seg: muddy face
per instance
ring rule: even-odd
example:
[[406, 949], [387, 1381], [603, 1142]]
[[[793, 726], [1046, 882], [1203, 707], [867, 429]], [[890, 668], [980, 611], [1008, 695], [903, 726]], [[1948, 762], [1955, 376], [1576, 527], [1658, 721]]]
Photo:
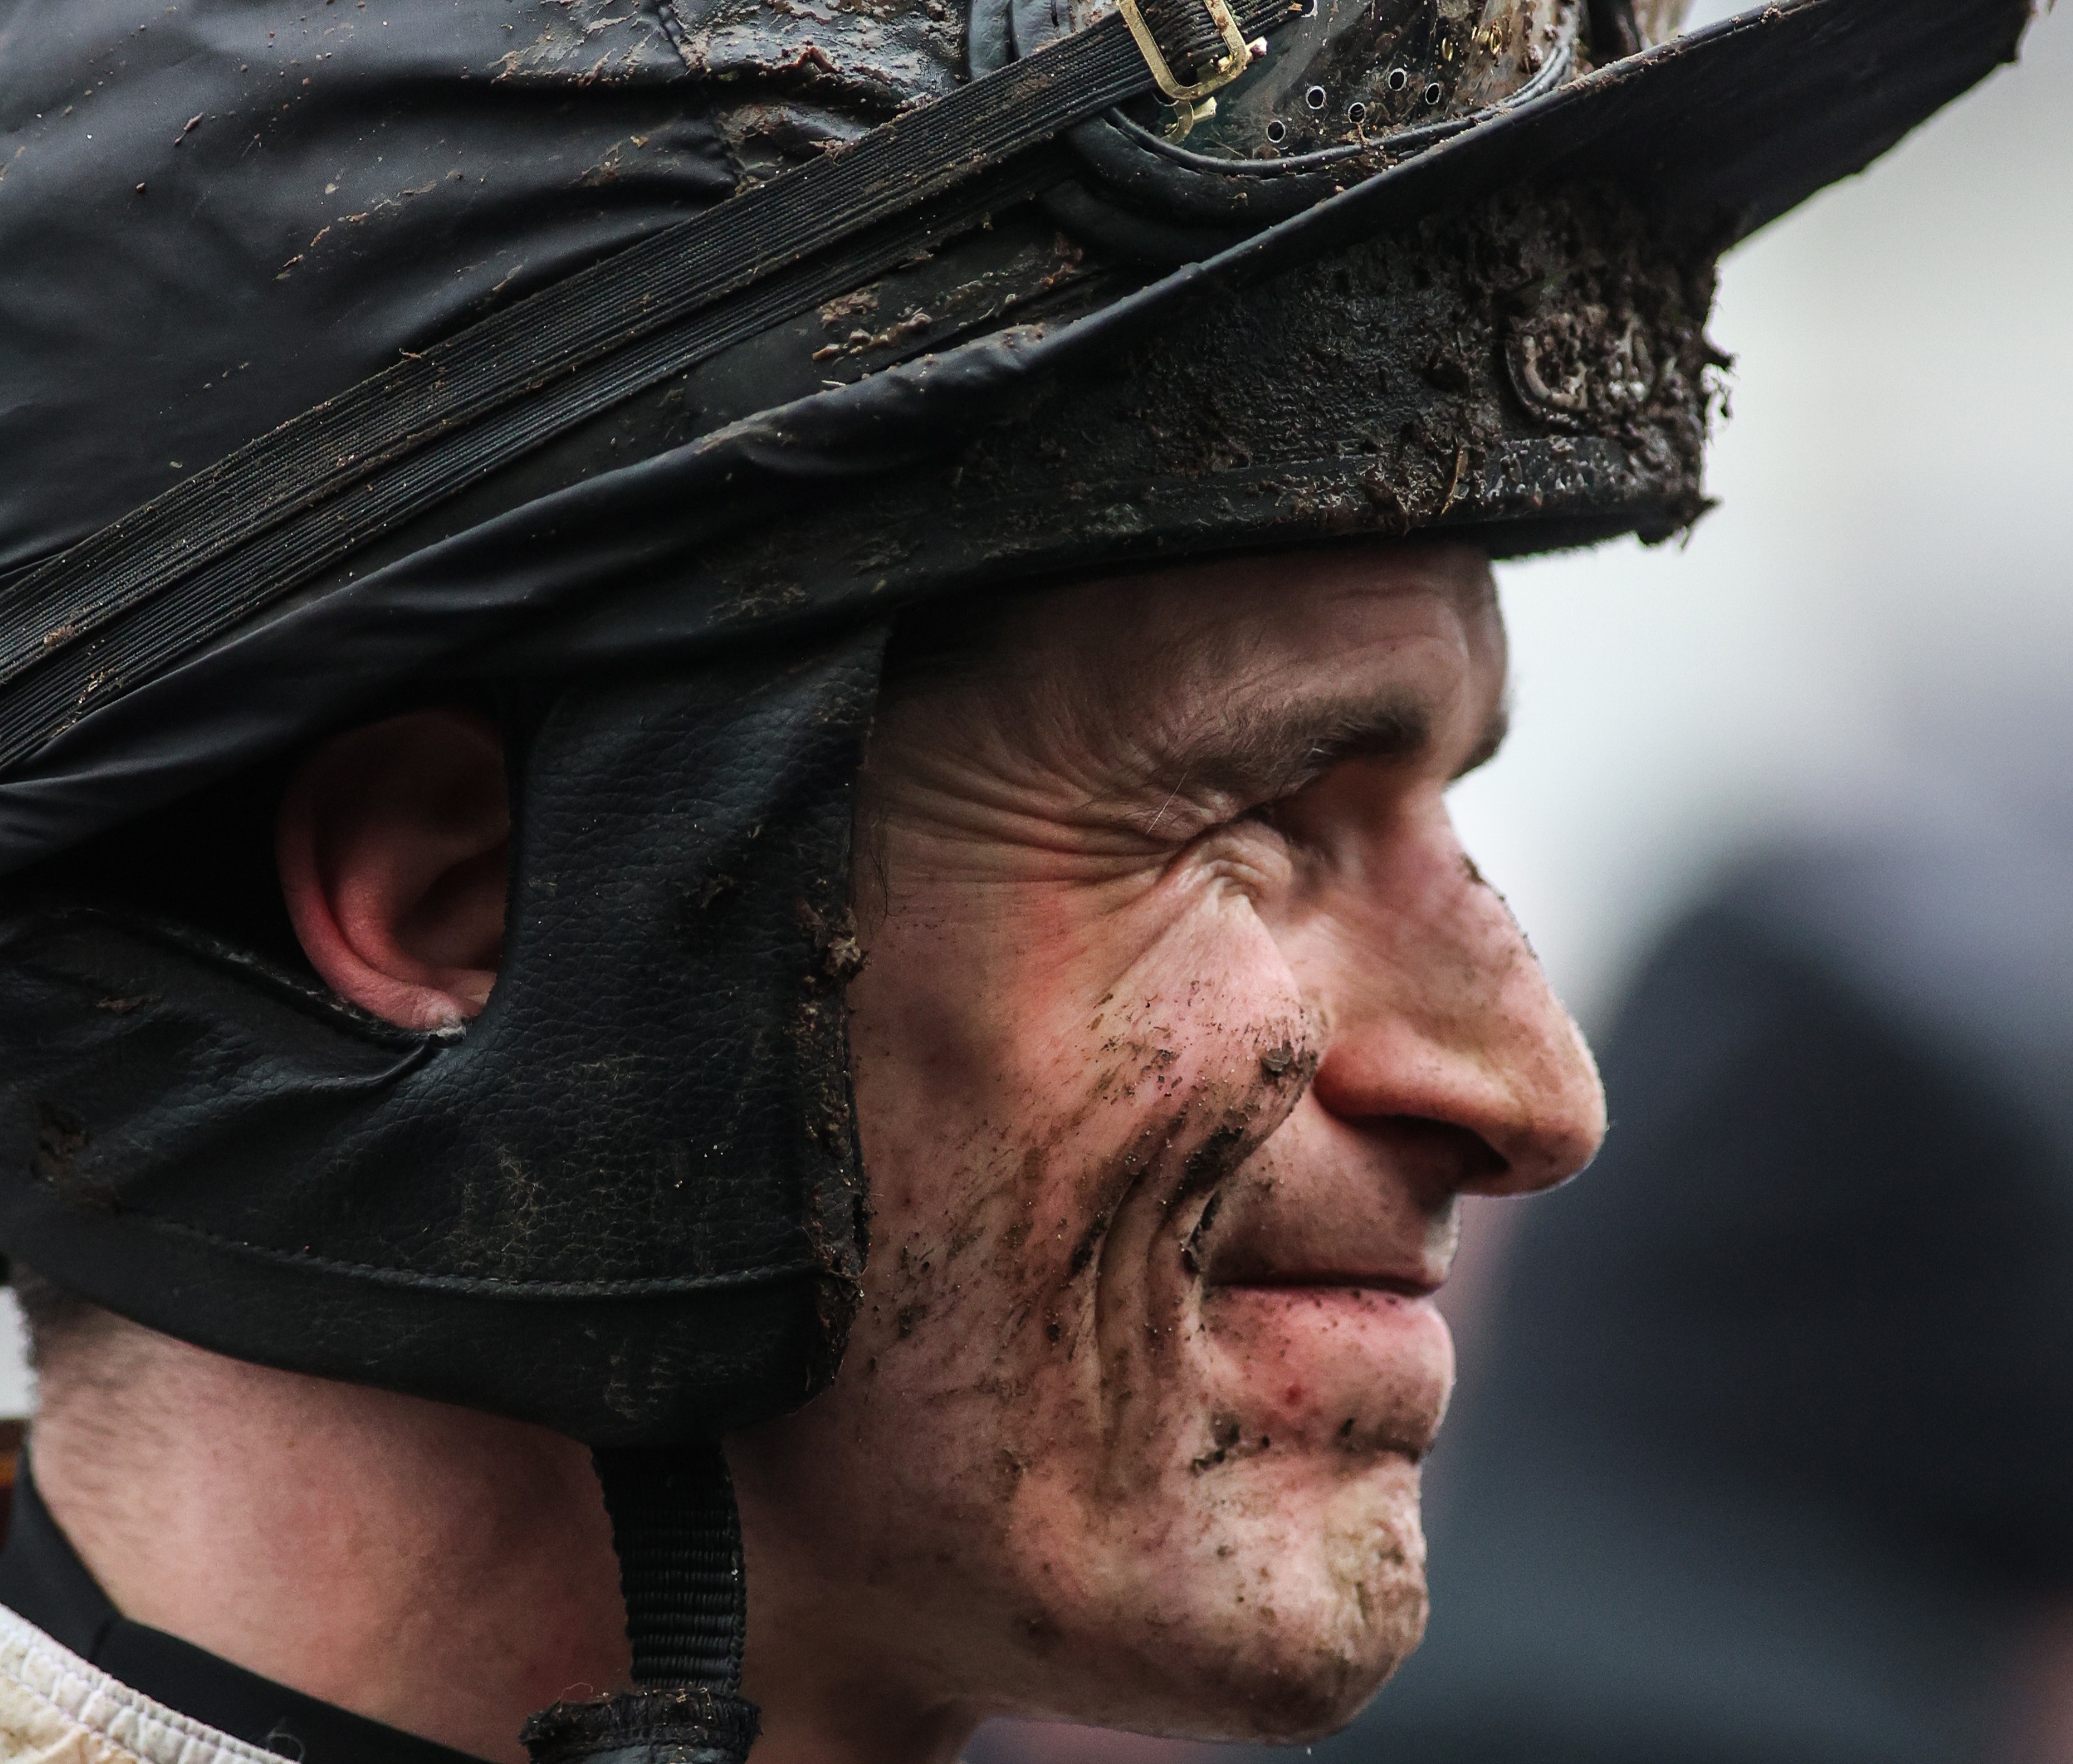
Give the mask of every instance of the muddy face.
[[867, 769], [859, 897], [868, 963], [850, 989], [855, 1088], [876, 1215], [864, 1304], [837, 1385], [797, 1416], [730, 1442], [749, 1542], [752, 1690], [775, 1712], [817, 1674], [907, 1716], [919, 1756], [992, 1712], [1041, 1714], [1207, 1737], [1300, 1738], [1341, 1725], [1419, 1639], [1426, 1609], [1417, 1469], [1446, 1406], [1453, 1349], [1430, 1297], [1448, 1271], [1459, 1194], [1543, 1187], [1581, 1167], [1603, 1129], [1596, 1074], [1507, 913], [1454, 840], [1443, 790], [1492, 748], [1502, 722], [1503, 634], [1485, 564], [1461, 550], [1396, 548], [1210, 566], [1053, 594], [1017, 609], [980, 649], [890, 689]]

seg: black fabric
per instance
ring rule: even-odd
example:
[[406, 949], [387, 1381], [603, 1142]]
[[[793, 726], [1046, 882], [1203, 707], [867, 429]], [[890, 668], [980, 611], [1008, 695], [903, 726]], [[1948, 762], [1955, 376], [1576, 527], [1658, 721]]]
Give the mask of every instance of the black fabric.
[[130, 1688], [216, 1729], [303, 1764], [475, 1764], [472, 1756], [388, 1726], [274, 1683], [172, 1635], [125, 1618], [111, 1602], [43, 1505], [25, 1459], [18, 1471], [5, 1548], [0, 1550], [0, 1601], [62, 1646]]
[[2003, 1756], [2025, 1628], [2073, 1588], [2073, 907], [2063, 880], [2073, 841], [2041, 816], [2024, 826], [1940, 826], [1928, 815], [1906, 835], [1773, 855], [1719, 890], [1653, 953], [1602, 1051], [1613, 1126], [1601, 1160], [1576, 1187], [1528, 1204], [1484, 1365], [1469, 1364], [1435, 1472], [1433, 1618], [1424, 1647], [1365, 1718], [1320, 1758], [1489, 1764], [1945, 1764]]
[[[178, 484], [60, 556], [10, 582], [0, 604], [0, 689], [1, 768], [31, 753], [67, 718], [132, 678], [148, 678], [392, 528], [588, 418], [808, 307], [844, 294], [1030, 191], [1018, 181], [917, 225], [931, 200], [1041, 145], [1071, 123], [1151, 86], [1151, 76], [1120, 16], [1112, 16], [1057, 46], [1045, 61], [1021, 61], [873, 130], [848, 151], [804, 163], [405, 358]], [[1251, 0], [1238, 11], [1248, 36], [1282, 23], [1284, 0]], [[880, 223], [901, 220], [862, 250], [841, 249]]]

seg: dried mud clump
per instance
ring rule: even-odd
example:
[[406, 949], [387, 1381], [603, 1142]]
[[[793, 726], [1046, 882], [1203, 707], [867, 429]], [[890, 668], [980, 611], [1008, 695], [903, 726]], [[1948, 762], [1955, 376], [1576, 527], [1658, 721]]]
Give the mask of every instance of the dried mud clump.
[[1704, 325], [1713, 299], [1716, 273], [1710, 256], [1688, 262], [1664, 257], [1649, 218], [1614, 191], [1595, 187], [1541, 204], [1516, 199], [1484, 212], [1484, 235], [1471, 246], [1483, 259], [1490, 320], [1500, 332], [1507, 385], [1523, 410], [1557, 432], [1597, 435], [1622, 442], [1658, 470], [1698, 477], [1715, 402], [1712, 376], [1729, 359], [1706, 338]]
[[[1086, 534], [1117, 509], [1129, 517], [1108, 544], [1181, 542], [1246, 525], [1400, 534], [1428, 525], [1590, 513], [1609, 496], [1688, 521], [1703, 510], [1701, 463], [1717, 398], [1712, 371], [1725, 362], [1704, 334], [1714, 289], [1711, 254], [1668, 247], [1658, 218], [1609, 186], [1516, 191], [1328, 255], [1242, 291], [1224, 291], [1178, 315], [1113, 373], [966, 453], [963, 497], [990, 501], [1043, 462]], [[1597, 443], [1613, 443], [1620, 484], [1585, 484], [1571, 465]], [[1026, 521], [1056, 520], [1055, 498], [1026, 501]], [[1099, 493], [1103, 508], [1078, 506]]]
[[[1198, 468], [1364, 457], [1358, 482], [1370, 505], [1365, 523], [1399, 532], [1464, 513], [1489, 493], [1485, 475], [1506, 443], [1554, 435], [1608, 439], [1626, 449], [1638, 469], [1698, 513], [1703, 455], [1716, 398], [1710, 373], [1726, 361], [1704, 335], [1715, 284], [1711, 258], [1666, 253], [1659, 224], [1609, 186], [1509, 192], [1463, 212], [1430, 218], [1407, 237], [1379, 237], [1280, 279], [1236, 344], [1263, 373], [1198, 376], [1190, 414]], [[1146, 417], [1187, 407], [1170, 383], [1143, 406]]]

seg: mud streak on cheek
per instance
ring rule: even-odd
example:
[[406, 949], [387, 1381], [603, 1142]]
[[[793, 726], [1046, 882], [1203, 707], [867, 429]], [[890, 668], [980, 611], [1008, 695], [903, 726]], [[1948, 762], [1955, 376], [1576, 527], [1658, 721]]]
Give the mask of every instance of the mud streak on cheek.
[[1304, 1094], [1317, 1061], [1294, 1035], [1272, 1025], [1244, 1037], [1247, 1049], [1263, 1041], [1266, 1052], [1253, 1054], [1251, 1082], [1204, 1079], [1144, 1124], [1128, 1148], [1111, 1161], [1102, 1185], [1102, 1210], [1077, 1257], [1074, 1280], [1085, 1280], [1098, 1381], [1103, 1487], [1111, 1498], [1156, 1486], [1197, 1456], [1214, 1426], [1213, 1394], [1203, 1383], [1197, 1345], [1201, 1333], [1201, 1282], [1189, 1245], [1223, 1186], [1287, 1119]]

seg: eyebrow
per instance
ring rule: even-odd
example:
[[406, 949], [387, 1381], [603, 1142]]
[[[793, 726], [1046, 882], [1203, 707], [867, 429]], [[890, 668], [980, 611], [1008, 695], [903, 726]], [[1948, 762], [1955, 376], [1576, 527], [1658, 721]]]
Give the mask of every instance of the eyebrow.
[[[1208, 790], [1256, 804], [1291, 795], [1344, 762], [1361, 759], [1412, 760], [1427, 752], [1433, 739], [1431, 714], [1420, 701], [1402, 697], [1313, 701], [1265, 709], [1251, 707], [1229, 716], [1204, 740], [1184, 742], [1152, 769], [1177, 795]], [[1509, 723], [1508, 707], [1500, 704], [1455, 777], [1464, 776], [1493, 759], [1505, 739]]]

